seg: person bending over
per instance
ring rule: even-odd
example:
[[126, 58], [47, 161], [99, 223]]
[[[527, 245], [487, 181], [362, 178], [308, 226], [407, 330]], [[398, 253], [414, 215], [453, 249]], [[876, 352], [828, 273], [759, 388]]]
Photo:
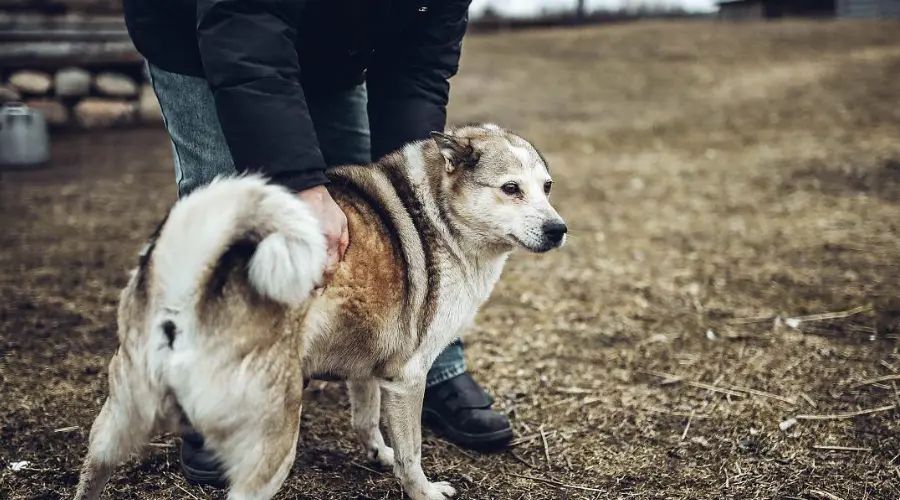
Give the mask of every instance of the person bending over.
[[[368, 164], [410, 142], [424, 139], [445, 128], [450, 78], [456, 74], [471, 0], [124, 0], [126, 26], [135, 46], [144, 58], [173, 148], [177, 194], [182, 197], [221, 174], [257, 171], [305, 199], [318, 215], [329, 245], [329, 265], [337, 265], [348, 243], [346, 217], [327, 192], [327, 167], [345, 164]], [[493, 399], [467, 372], [463, 345], [458, 339], [443, 351], [429, 370], [423, 410], [424, 422], [456, 444], [469, 448], [497, 448], [506, 445], [513, 434], [507, 416], [492, 409]], [[225, 487], [224, 476], [214, 458], [203, 448], [203, 437], [190, 432], [182, 437], [181, 462], [184, 475], [190, 483]]]

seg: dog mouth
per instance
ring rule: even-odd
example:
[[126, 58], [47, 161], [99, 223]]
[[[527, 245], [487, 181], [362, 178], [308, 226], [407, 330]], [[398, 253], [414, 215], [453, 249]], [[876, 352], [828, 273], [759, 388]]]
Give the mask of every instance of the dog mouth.
[[542, 238], [540, 244], [536, 245], [527, 243], [513, 234], [508, 234], [509, 238], [513, 240], [517, 245], [530, 252], [535, 253], [545, 253], [560, 247], [562, 246], [566, 238], [564, 238], [559, 241], [555, 242], [547, 238]]

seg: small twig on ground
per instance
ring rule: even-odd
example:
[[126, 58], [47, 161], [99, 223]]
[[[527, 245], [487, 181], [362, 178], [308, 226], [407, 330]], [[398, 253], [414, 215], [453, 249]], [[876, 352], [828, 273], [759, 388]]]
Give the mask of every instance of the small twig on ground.
[[558, 401], [545, 405], [545, 408], [548, 408], [563, 405], [569, 403], [576, 402], [577, 398], [573, 396], [574, 397], [568, 397]]
[[809, 490], [809, 494], [814, 496], [817, 498], [824, 500], [843, 500], [842, 498], [830, 493], [824, 491], [818, 490]]
[[892, 410], [896, 408], [897, 404], [892, 404], [892, 405], [869, 409], [861, 410], [854, 412], [850, 412], [839, 414], [809, 415], [798, 415], [793, 418], [799, 420], [832, 420], [847, 419], [859, 416]]
[[691, 413], [687, 413], [669, 410], [661, 408], [649, 407], [651, 408], [646, 408], [646, 410], [657, 413], [661, 413], [666, 414], [683, 417], [689, 417], [693, 415], [693, 419], [702, 419], [709, 418], [709, 415], [703, 414], [697, 414], [693, 413], [697, 410], [692, 410]]
[[680, 441], [684, 441], [687, 435], [694, 416], [694, 410], [692, 410], [680, 439]]
[[658, 372], [644, 372], [668, 380], [681, 381], [691, 386], [724, 394], [727, 396], [736, 396], [741, 397], [749, 394], [781, 401], [791, 405], [796, 405], [796, 400], [768, 392], [750, 388], [740, 387], [722, 387], [685, 379], [675, 375]]
[[732, 396], [740, 397], [744, 395], [742, 393], [708, 384], [685, 379], [675, 375], [658, 372], [644, 372], [651, 375], [663, 378], [668, 381], [677, 382], [682, 382], [690, 386]]
[[820, 321], [835, 319], [841, 319], [873, 310], [873, 306], [871, 303], [845, 311], [818, 314], [786, 318], [784, 323], [792, 328], [797, 329], [801, 323]]
[[600, 493], [604, 492], [604, 490], [576, 485], [568, 484], [560, 482], [555, 480], [525, 475], [522, 475], [513, 473], [509, 473], [509, 475], [516, 477], [528, 479], [535, 481], [541, 482], [563, 488], [578, 489], [578, 490], [596, 492]]
[[199, 498], [193, 494], [177, 483], [175, 483], [175, 486], [186, 494], [192, 498], [196, 500], [199, 500]]
[[384, 475], [384, 473], [375, 470], [360, 464], [356, 462], [351, 462], [351, 465], [366, 471], [379, 475]]
[[168, 443], [158, 443], [152, 442], [147, 444], [149, 445], [147, 446], [158, 448], [174, 448], [175, 446], [174, 444]]
[[800, 397], [801, 397], [814, 408], [817, 408], [817, 404], [815, 402], [810, 396], [805, 393], [800, 393]]
[[731, 325], [736, 325], [760, 323], [775, 321], [779, 316], [761, 316], [757, 317], [738, 318], [725, 322]]
[[[527, 443], [536, 439], [541, 438], [541, 433], [536, 433], [530, 435], [519, 438], [512, 441], [509, 446], [516, 446]], [[545, 434], [548, 436], [553, 436], [556, 431], [550, 431]]]
[[534, 469], [537, 467], [532, 463], [528, 461], [527, 461], [516, 453], [514, 450], [510, 449], [509, 452], [513, 458], [532, 469]]
[[[172, 473], [164, 473], [173, 480], [173, 484], [182, 491], [184, 492], [192, 498], [196, 500], [201, 500], [198, 497], [188, 491], [179, 484], [178, 485], [179, 478]], [[203, 489], [198, 489], [198, 494], [204, 499], [208, 498]]]
[[784, 402], [791, 405], [796, 405], [796, 400], [775, 394], [771, 393], [750, 388], [738, 387], [732, 387], [731, 389], [740, 391], [759, 396], [777, 400]]
[[856, 383], [852, 387], [857, 388], [863, 386], [868, 385], [891, 381], [900, 380], [900, 374], [892, 374], [865, 380]]
[[552, 463], [549, 451], [549, 445], [548, 447], [547, 437], [542, 425], [540, 429], [540, 434], [542, 439], [545, 456], [547, 461], [548, 467], [552, 469]]
[[840, 446], [818, 445], [813, 445], [812, 448], [820, 450], [837, 451], [871, 451], [871, 448], [865, 447], [850, 447]]
[[55, 433], [65, 433], [74, 431], [80, 428], [80, 426], [75, 425], [77, 426], [72, 426], [60, 428], [54, 430]]

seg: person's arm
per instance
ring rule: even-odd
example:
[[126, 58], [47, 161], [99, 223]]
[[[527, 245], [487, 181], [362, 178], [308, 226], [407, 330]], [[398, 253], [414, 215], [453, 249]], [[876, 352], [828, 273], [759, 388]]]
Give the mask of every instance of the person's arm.
[[368, 73], [367, 81], [373, 156], [376, 160], [412, 141], [427, 139], [432, 131], [443, 131], [446, 124], [446, 108], [449, 100], [450, 80], [458, 71], [462, 42], [468, 23], [468, 9], [472, 0], [446, 0], [439, 2], [432, 2], [427, 11], [417, 14], [422, 17], [415, 21], [405, 35], [394, 40], [386, 47], [377, 51]]
[[296, 27], [293, 22], [307, 0], [197, 0], [197, 38], [204, 71], [213, 93], [220, 123], [236, 168], [240, 172], [254, 171], [264, 174], [274, 182], [299, 191], [327, 183], [324, 173], [325, 166], [299, 79], [300, 67], [295, 47]]
[[294, 23], [305, 4], [305, 0], [197, 0], [197, 37], [203, 68], [213, 94], [219, 120], [236, 168], [240, 172], [260, 172], [273, 182], [297, 191], [319, 218], [328, 244], [328, 275], [342, 258], [349, 241], [346, 217], [323, 186], [329, 182], [324, 172], [326, 165], [321, 153], [302, 87], [299, 82], [300, 66], [295, 46], [296, 30]]

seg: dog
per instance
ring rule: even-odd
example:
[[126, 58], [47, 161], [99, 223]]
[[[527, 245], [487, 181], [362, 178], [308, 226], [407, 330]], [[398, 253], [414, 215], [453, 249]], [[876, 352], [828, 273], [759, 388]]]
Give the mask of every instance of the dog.
[[[448, 482], [429, 482], [421, 465], [421, 414], [427, 371], [440, 352], [470, 324], [496, 284], [509, 255], [517, 249], [539, 254], [564, 246], [568, 227], [549, 200], [552, 180], [545, 160], [529, 141], [494, 124], [455, 126], [408, 145], [371, 165], [340, 166], [329, 171], [329, 191], [347, 216], [350, 241], [343, 260], [325, 284], [326, 243], [316, 216], [298, 196], [256, 174], [221, 177], [176, 202], [147, 242], [121, 295], [117, 315], [119, 345], [109, 364], [109, 394], [93, 424], [75, 498], [81, 500], [98, 499], [116, 466], [141, 449], [158, 433], [195, 429], [225, 468], [229, 499], [270, 499], [279, 491], [295, 460], [304, 385], [310, 379], [345, 380], [351, 402], [351, 425], [369, 460], [391, 468], [411, 500], [440, 500], [456, 494]], [[390, 443], [388, 448], [379, 426], [382, 401]]]

